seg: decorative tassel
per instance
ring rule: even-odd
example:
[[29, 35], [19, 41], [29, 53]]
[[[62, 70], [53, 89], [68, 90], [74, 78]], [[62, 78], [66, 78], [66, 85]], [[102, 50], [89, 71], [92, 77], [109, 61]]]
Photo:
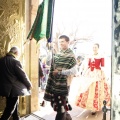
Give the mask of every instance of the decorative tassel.
[[67, 105], [65, 105], [65, 110], [68, 111], [69, 109]]
[[[58, 108], [61, 109], [62, 103], [62, 101], [59, 101], [58, 106]], [[60, 111], [61, 111], [62, 110], [60, 110]]]
[[55, 104], [54, 111], [57, 111], [57, 106]]
[[51, 101], [51, 106], [53, 107], [54, 102]]
[[47, 44], [48, 50], [52, 49], [51, 48], [51, 38], [49, 38]]
[[72, 108], [70, 104], [68, 104], [68, 109], [71, 110], [72, 110]]
[[56, 103], [54, 103], [53, 106], [54, 111], [58, 110], [57, 109]]
[[53, 110], [55, 106], [55, 103], [53, 103]]
[[64, 106], [61, 106], [61, 113], [64, 113], [65, 111]]
[[58, 96], [58, 99], [60, 99], [60, 96]]
[[55, 112], [57, 110], [55, 105], [54, 110]]
[[59, 101], [60, 106], [62, 102], [63, 101]]
[[48, 43], [51, 43], [51, 36], [48, 40]]
[[68, 103], [68, 97], [66, 95], [66, 103]]

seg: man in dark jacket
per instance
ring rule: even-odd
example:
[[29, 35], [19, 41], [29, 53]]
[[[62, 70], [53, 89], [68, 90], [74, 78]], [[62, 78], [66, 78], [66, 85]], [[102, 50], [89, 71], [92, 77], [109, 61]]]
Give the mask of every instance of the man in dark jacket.
[[7, 53], [5, 57], [0, 58], [0, 96], [2, 96], [6, 97], [6, 107], [0, 120], [9, 120], [12, 115], [13, 119], [14, 120], [20, 120], [20, 118], [18, 114], [18, 96], [30, 95], [30, 92], [29, 92], [32, 86], [32, 85], [28, 77], [24, 71], [20, 62], [20, 61], [17, 60], [17, 56], [18, 58], [20, 54], [20, 51], [18, 47], [12, 47], [9, 52], [10, 53]]

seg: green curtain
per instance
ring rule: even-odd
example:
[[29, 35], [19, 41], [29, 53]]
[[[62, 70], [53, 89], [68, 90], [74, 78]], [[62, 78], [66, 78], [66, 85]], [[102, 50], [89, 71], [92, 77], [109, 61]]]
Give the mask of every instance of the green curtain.
[[53, 4], [55, 0], [44, 0], [38, 7], [37, 15], [30, 31], [27, 37], [27, 39], [31, 39], [33, 38], [38, 42], [40, 39], [45, 38], [49, 39], [52, 33], [51, 34], [52, 30], [53, 14], [54, 4]]

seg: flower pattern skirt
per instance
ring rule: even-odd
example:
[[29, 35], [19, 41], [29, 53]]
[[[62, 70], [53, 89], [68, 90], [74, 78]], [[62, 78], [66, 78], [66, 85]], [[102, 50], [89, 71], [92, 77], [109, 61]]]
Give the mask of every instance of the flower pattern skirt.
[[[92, 71], [89, 69], [84, 75], [81, 80], [85, 80], [85, 81], [83, 85], [79, 85], [81, 86], [78, 92], [78, 94], [76, 98], [75, 104], [80, 107], [85, 109], [94, 111], [98, 111], [102, 110], [103, 105], [103, 101], [106, 100], [107, 104], [107, 106], [110, 106], [110, 87], [107, 83], [104, 72], [101, 70], [96, 69], [93, 71]], [[85, 83], [86, 84], [88, 80], [88, 85], [90, 86], [86, 87], [86, 89], [82, 90], [82, 86], [84, 89], [84, 85]]]

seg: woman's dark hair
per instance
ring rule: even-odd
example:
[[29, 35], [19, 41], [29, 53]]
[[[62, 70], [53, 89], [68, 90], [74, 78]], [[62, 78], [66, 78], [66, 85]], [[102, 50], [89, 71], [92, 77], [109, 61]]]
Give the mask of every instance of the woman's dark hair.
[[98, 46], [99, 49], [99, 44], [97, 43], [93, 44]]
[[81, 56], [79, 56], [78, 55], [77, 60], [79, 60], [83, 61], [85, 59]]
[[69, 37], [65, 35], [62, 35], [58, 38], [61, 39], [65, 39], [66, 42], [69, 42], [70, 41]]

